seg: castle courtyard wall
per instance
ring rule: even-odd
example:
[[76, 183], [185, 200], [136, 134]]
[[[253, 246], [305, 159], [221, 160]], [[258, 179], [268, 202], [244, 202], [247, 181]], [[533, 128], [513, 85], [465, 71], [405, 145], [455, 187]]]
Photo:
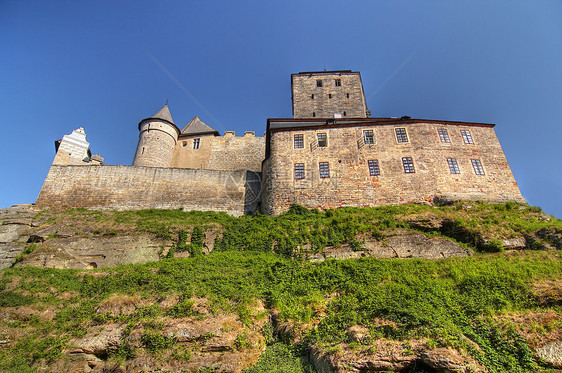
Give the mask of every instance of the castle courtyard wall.
[[[433, 203], [436, 199], [449, 200], [478, 200], [498, 202], [511, 201], [526, 202], [521, 195], [492, 125], [459, 125], [428, 123], [406, 123], [397, 125], [366, 124], [349, 127], [324, 126], [312, 129], [279, 129], [271, 132], [270, 157], [265, 161], [263, 170], [262, 209], [267, 214], [278, 214], [287, 210], [293, 202], [311, 208], [336, 208], [348, 206], [375, 206], [416, 202]], [[395, 128], [405, 128], [410, 142], [404, 143], [396, 142]], [[405, 173], [401, 157], [412, 157], [415, 173]], [[295, 180], [294, 163], [304, 163], [305, 179]], [[368, 160], [378, 160], [380, 175], [370, 177]], [[318, 147], [316, 140], [318, 131], [327, 133], [328, 147]], [[374, 130], [374, 144], [363, 144], [363, 130]], [[295, 150], [293, 140], [294, 134], [304, 134], [304, 148]], [[460, 174], [451, 174], [446, 158], [457, 159]], [[475, 175], [471, 159], [480, 159], [485, 175]], [[330, 178], [320, 178], [319, 162], [328, 162]], [[475, 144], [464, 144], [460, 130], [469, 130]], [[446, 129], [450, 138], [450, 143], [441, 142], [438, 132], [440, 128]]]
[[260, 188], [259, 174], [243, 171], [224, 171], [125, 166], [64, 166], [52, 165], [36, 202], [36, 206], [42, 209], [63, 210], [75, 208], [83, 208], [103, 210], [176, 209], [210, 211], [223, 211], [235, 216], [240, 216], [246, 212], [255, 211], [257, 207]]
[[[245, 136], [237, 136], [228, 132], [223, 136], [197, 136], [181, 137], [178, 141], [174, 154], [172, 166], [178, 168], [189, 168], [232, 171], [247, 170], [255, 172], [261, 172], [261, 164], [265, 156], [265, 138], [256, 136], [252, 133], [246, 133]], [[200, 140], [199, 149], [193, 149], [193, 140], [198, 137]]]

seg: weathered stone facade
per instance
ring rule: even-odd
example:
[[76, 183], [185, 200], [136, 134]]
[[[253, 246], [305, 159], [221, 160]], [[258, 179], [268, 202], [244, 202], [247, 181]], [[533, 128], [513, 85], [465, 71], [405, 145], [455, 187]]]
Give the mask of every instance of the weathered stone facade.
[[[173, 157], [172, 167], [181, 168], [185, 168], [219, 170], [247, 170], [257, 172], [261, 172], [261, 165], [265, 155], [265, 138], [261, 137], [255, 136], [253, 132], [246, 132], [244, 136], [235, 136], [235, 132], [227, 132], [224, 136], [204, 135], [182, 136], [178, 141]], [[199, 148], [194, 150], [194, 143], [199, 138]]]
[[[320, 120], [297, 121], [293, 120], [271, 119], [268, 124], [268, 151], [263, 169], [262, 208], [266, 214], [278, 214], [287, 210], [293, 202], [312, 208], [335, 208], [347, 206], [374, 206], [415, 202], [433, 203], [435, 199], [454, 200], [516, 201], [524, 202], [497, 138], [492, 125], [482, 124], [402, 119], [371, 119], [328, 122]], [[407, 142], [398, 142], [397, 129], [404, 129], [407, 137]], [[327, 142], [325, 147], [318, 146], [318, 133], [326, 134]], [[414, 167], [406, 173], [403, 158], [410, 158]], [[483, 169], [483, 174], [477, 175], [472, 160], [477, 160]], [[446, 130], [448, 142], [443, 142], [437, 130]], [[304, 166], [304, 175], [296, 175], [296, 165]], [[465, 131], [465, 137], [470, 136], [472, 143], [465, 143], [460, 131]], [[297, 145], [294, 135], [302, 135], [303, 143]], [[377, 161], [376, 169], [370, 170], [368, 161]], [[324, 177], [321, 178], [320, 163], [324, 163]], [[457, 164], [452, 172], [448, 159]], [[372, 136], [366, 140], [365, 131], [372, 131]]]
[[344, 71], [304, 72], [296, 74], [292, 74], [292, 91], [293, 113], [294, 118], [341, 118], [345, 117], [354, 118], [366, 118], [368, 114], [360, 73], [346, 70]]
[[83, 128], [62, 139], [56, 156], [37, 201], [37, 207], [63, 209], [79, 207], [106, 209], [182, 208], [192, 210], [226, 211], [236, 216], [261, 209], [266, 214], [278, 214], [287, 210], [293, 202], [312, 208], [335, 208], [347, 206], [374, 206], [415, 202], [432, 203], [439, 200], [525, 201], [521, 195], [496, 135], [492, 124], [455, 122], [400, 118], [369, 118], [360, 73], [348, 71], [303, 72], [291, 75], [294, 119], [268, 119], [265, 138], [249, 132], [239, 137], [229, 130], [223, 136], [196, 116], [180, 130], [173, 121], [167, 104], [155, 114], [139, 123], [139, 142], [132, 167], [101, 165], [103, 158], [90, 155]]
[[175, 209], [211, 211], [223, 211], [236, 216], [256, 210], [258, 201], [260, 183], [259, 174], [247, 171], [224, 171], [121, 166], [62, 166], [52, 165], [36, 203], [37, 208], [50, 208], [54, 210], [62, 210], [74, 208], [85, 208], [101, 210], [133, 210], [153, 208], [158, 209]]

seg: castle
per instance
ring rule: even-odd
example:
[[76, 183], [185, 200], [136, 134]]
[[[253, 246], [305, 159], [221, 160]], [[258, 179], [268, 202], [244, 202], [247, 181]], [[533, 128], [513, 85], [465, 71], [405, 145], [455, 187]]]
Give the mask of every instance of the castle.
[[311, 208], [335, 208], [347, 206], [375, 206], [413, 202], [422, 203], [459, 200], [510, 201], [524, 202], [495, 132], [493, 124], [401, 118], [370, 118], [360, 74], [349, 70], [338, 71], [302, 72], [291, 75], [293, 119], [268, 119], [265, 137], [255, 136], [255, 132], [246, 132], [243, 137], [227, 130], [223, 135], [196, 117], [180, 129], [175, 123], [167, 104], [154, 115], [139, 121], [140, 136], [132, 167], [105, 165], [101, 156], [91, 154], [84, 130], [80, 128], [56, 143], [56, 155], [36, 202], [37, 207], [55, 209], [84, 208], [114, 210], [158, 208], [223, 211], [236, 216], [257, 211], [275, 215], [286, 211], [293, 202]]

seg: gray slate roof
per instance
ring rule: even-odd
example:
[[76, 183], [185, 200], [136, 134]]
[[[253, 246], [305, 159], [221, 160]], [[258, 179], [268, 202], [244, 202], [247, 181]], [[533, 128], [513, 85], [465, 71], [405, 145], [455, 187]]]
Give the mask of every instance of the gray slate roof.
[[167, 104], [165, 106], [161, 108], [158, 112], [151, 117], [151, 118], [158, 119], [162, 119], [171, 123], [174, 124], [172, 117]]
[[181, 129], [181, 135], [209, 134], [214, 134], [219, 135], [219, 132], [205, 123], [196, 115], [186, 126]]

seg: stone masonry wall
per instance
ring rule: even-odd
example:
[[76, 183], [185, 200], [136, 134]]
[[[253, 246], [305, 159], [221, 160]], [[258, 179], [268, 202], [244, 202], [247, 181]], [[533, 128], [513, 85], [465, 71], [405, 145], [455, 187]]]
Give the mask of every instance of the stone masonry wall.
[[[367, 109], [361, 79], [359, 73], [316, 73], [314, 74], [292, 74], [292, 80], [293, 114], [294, 118], [310, 118], [314, 117], [323, 118], [333, 118], [335, 113], [351, 118], [365, 118]], [[335, 79], [341, 79], [341, 86], [335, 86]], [[317, 80], [322, 80], [322, 87], [317, 87]]]
[[[321, 129], [281, 130], [271, 132], [271, 157], [264, 162], [262, 211], [269, 214], [278, 214], [287, 210], [291, 203], [297, 203], [310, 208], [335, 208], [347, 206], [374, 206], [415, 202], [433, 202], [436, 198], [457, 200], [512, 201], [524, 202], [492, 126], [459, 125], [428, 123], [406, 123], [402, 125], [373, 125], [337, 128], [332, 126]], [[397, 143], [395, 128], [406, 128], [409, 139], [408, 143]], [[416, 173], [405, 173], [401, 157], [412, 157]], [[317, 132], [327, 132], [328, 146], [323, 148], [315, 146]], [[304, 163], [305, 179], [294, 180], [294, 163]], [[369, 176], [368, 160], [378, 160], [381, 175]], [[362, 144], [363, 130], [374, 130], [375, 144]], [[329, 162], [330, 178], [319, 178], [319, 162]], [[293, 134], [304, 134], [304, 149], [293, 149]], [[456, 158], [461, 174], [451, 174], [446, 158]], [[485, 175], [476, 175], [470, 159], [481, 160]], [[470, 131], [475, 144], [464, 144], [460, 129]], [[447, 129], [451, 143], [441, 142], [438, 133], [439, 128]]]
[[133, 162], [133, 166], [162, 167], [170, 167], [172, 163], [172, 159], [178, 135], [177, 130], [168, 123], [156, 120], [147, 120], [142, 125], [140, 129], [139, 140]]
[[[197, 136], [183, 137], [179, 139], [174, 154], [174, 159], [172, 163], [172, 167], [235, 171], [242, 170], [248, 170], [256, 172], [261, 172], [261, 164], [265, 156], [265, 137], [257, 137], [252, 134], [248, 133], [244, 136], [236, 136], [227, 132], [224, 136]], [[200, 142], [199, 149], [193, 149], [193, 138], [200, 138]]]
[[241, 171], [222, 171], [123, 166], [62, 166], [52, 165], [36, 202], [36, 206], [41, 209], [61, 210], [75, 208], [85, 208], [103, 210], [133, 210], [154, 208], [159, 209], [177, 209], [211, 211], [224, 211], [232, 215], [239, 216], [246, 212], [255, 211], [257, 207], [260, 188], [259, 174]]

